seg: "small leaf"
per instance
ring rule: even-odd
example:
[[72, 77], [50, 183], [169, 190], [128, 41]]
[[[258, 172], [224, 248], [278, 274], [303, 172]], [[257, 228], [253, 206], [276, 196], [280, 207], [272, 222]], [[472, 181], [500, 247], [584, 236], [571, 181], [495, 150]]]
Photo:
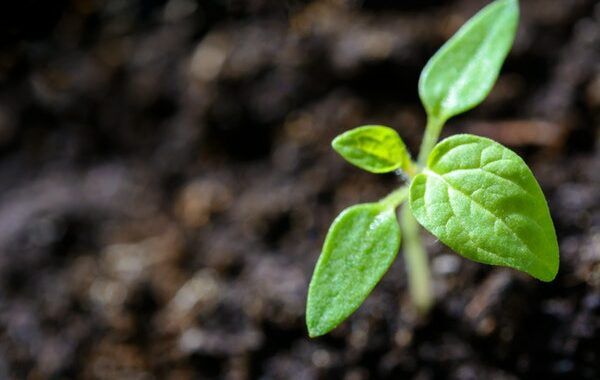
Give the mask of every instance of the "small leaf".
[[467, 258], [482, 263], [512, 267], [525, 272], [543, 281], [551, 281], [557, 274], [559, 262], [557, 238], [545, 198], [531, 171], [519, 156], [507, 148], [489, 139], [471, 135], [464, 134], [453, 136], [442, 141], [433, 149], [428, 162], [428, 168], [414, 178], [410, 191], [410, 207], [418, 222], [452, 249]]
[[519, 12], [517, 0], [497, 0], [484, 8], [460, 28], [458, 32], [440, 48], [427, 64], [422, 73], [419, 82], [419, 94], [429, 116], [442, 121], [473, 108], [482, 102], [491, 90], [498, 76], [501, 66], [513, 43], [518, 23]]
[[327, 234], [321, 255], [318, 261], [309, 287], [307, 303], [306, 320], [309, 334], [312, 338], [325, 334], [333, 329], [357, 309], [379, 281], [396, 257], [400, 242], [400, 231], [394, 208], [377, 203], [369, 203], [352, 206], [343, 211], [332, 224]]
[[396, 132], [396, 131], [388, 127], [382, 126], [369, 125], [352, 129], [336, 137], [332, 143], [333, 148], [343, 157], [352, 164], [364, 170], [374, 173], [383, 173], [392, 171], [401, 167], [405, 167], [410, 160], [409, 155], [403, 142]]

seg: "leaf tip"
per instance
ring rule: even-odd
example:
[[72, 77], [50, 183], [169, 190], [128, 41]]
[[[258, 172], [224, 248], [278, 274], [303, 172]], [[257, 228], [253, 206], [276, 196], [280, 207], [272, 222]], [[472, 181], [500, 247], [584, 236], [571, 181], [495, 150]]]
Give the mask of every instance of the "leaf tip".
[[518, 17], [519, 13], [519, 1], [517, 0], [499, 0], [500, 4], [499, 5], [504, 8], [504, 10], [512, 13]]
[[329, 326], [324, 317], [325, 312], [322, 307], [322, 305], [314, 295], [314, 276], [309, 287], [307, 301], [305, 319], [309, 338], [315, 338], [326, 334], [336, 326]]
[[313, 330], [315, 329], [308, 328], [308, 334], [309, 338], [313, 339], [321, 336], [325, 334], [319, 332], [318, 330]]
[[558, 272], [559, 267], [559, 263], [557, 258], [556, 261], [552, 262], [549, 266], [545, 268], [546, 270], [542, 273], [538, 273], [533, 276], [543, 282], [549, 282], [553, 281], [556, 277]]
[[320, 322], [318, 318], [313, 318], [310, 312], [307, 312], [306, 319], [306, 324], [308, 332], [308, 336], [311, 338], [316, 338], [320, 336], [324, 335], [330, 331], [331, 329], [324, 328]]
[[553, 247], [543, 256], [544, 258], [538, 262], [538, 264], [527, 272], [537, 279], [543, 282], [550, 282], [554, 280], [557, 276], [560, 264], [558, 243], [556, 239], [555, 233], [553, 239]]
[[516, 0], [497, 0], [488, 5], [489, 6], [494, 7], [501, 8], [505, 7], [510, 8], [518, 7], [520, 1]]
[[340, 143], [341, 145], [341, 139], [343, 135], [344, 134], [341, 134], [337, 136], [331, 141], [331, 145], [334, 150], [339, 153]]

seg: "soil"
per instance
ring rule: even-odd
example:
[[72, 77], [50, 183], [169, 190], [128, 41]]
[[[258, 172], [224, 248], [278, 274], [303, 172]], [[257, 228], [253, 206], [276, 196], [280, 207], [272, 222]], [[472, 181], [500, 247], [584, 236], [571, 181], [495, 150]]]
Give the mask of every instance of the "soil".
[[379, 199], [400, 183], [395, 175], [368, 175], [346, 163], [329, 148], [336, 134], [361, 124], [374, 123], [395, 127], [416, 153], [425, 119], [417, 94], [418, 75], [429, 57], [463, 22], [487, 2], [482, 0], [333, 0], [299, 1], [235, 0], [26, 1], [0, 7], [0, 379], [288, 379], [600, 379], [600, 4], [593, 0], [523, 0], [519, 35], [496, 86], [485, 104], [449, 122], [444, 134], [467, 132], [493, 137], [523, 155], [546, 193], [560, 241], [561, 265], [557, 280], [545, 284], [518, 272], [469, 262], [426, 235], [437, 303], [428, 317], [418, 317], [409, 301], [402, 255], [366, 302], [348, 321], [326, 337], [309, 340], [304, 323], [305, 292], [327, 228], [337, 213], [351, 204]]

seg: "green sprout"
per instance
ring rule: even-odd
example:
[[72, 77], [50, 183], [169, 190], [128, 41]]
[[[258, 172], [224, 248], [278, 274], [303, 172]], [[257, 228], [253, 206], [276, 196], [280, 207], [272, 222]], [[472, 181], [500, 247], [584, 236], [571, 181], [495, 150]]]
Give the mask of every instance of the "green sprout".
[[[527, 165], [517, 154], [493, 140], [469, 134], [454, 135], [438, 143], [440, 131], [447, 120], [480, 104], [492, 89], [504, 61], [513, 43], [518, 23], [519, 11], [517, 0], [497, 0], [487, 6], [467, 22], [429, 61], [419, 77], [419, 95], [429, 117], [417, 161], [412, 160], [402, 140], [393, 129], [383, 126], [364, 126], [345, 132], [333, 140], [332, 147], [343, 157], [355, 166], [373, 173], [400, 171], [407, 180], [404, 185], [377, 202], [354, 205], [341, 212], [329, 229], [308, 290], [306, 318], [309, 335], [314, 337], [329, 333], [359, 307], [394, 261], [404, 235], [403, 250], [407, 266], [409, 289], [417, 312], [426, 313], [433, 303], [428, 262], [421, 238], [419, 224], [449, 247], [464, 257], [480, 263], [510, 267], [524, 272], [544, 282], [555, 279], [559, 266], [558, 244], [552, 220], [543, 192]], [[406, 202], [400, 213], [400, 224], [397, 219], [396, 209]]]

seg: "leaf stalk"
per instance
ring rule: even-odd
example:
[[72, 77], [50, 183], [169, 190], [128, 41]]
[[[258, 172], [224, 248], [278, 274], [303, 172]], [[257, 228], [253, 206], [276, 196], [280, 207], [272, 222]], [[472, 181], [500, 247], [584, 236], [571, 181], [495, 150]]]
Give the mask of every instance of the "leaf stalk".
[[378, 202], [386, 208], [391, 208], [395, 209], [396, 208], [405, 201], [408, 197], [409, 190], [408, 186], [402, 186], [389, 194], [384, 198], [383, 198]]

